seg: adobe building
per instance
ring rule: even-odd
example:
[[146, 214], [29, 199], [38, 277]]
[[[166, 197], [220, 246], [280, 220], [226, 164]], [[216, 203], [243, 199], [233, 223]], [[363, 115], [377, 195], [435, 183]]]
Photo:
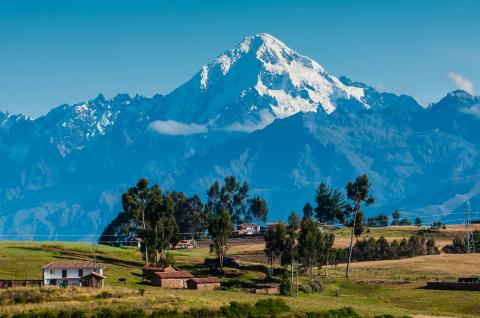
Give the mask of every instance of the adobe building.
[[151, 279], [151, 285], [166, 288], [186, 288], [187, 286], [186, 281], [194, 277], [191, 273], [180, 271], [172, 271], [170, 272], [154, 272]]
[[216, 288], [220, 287], [220, 280], [216, 278], [212, 277], [207, 277], [209, 278], [192, 278], [187, 280], [186, 282], [187, 286], [185, 286], [189, 289], [194, 290], [212, 290]]
[[152, 279], [154, 273], [157, 272], [174, 272], [179, 270], [175, 267], [170, 265], [161, 265], [150, 264], [143, 266], [142, 270], [143, 276], [145, 279], [150, 280]]

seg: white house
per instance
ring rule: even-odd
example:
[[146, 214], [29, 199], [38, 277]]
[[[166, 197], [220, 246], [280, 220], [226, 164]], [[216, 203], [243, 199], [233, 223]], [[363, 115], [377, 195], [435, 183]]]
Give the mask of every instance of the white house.
[[43, 274], [43, 285], [60, 286], [67, 286], [72, 285], [72, 286], [95, 287], [103, 287], [103, 280], [106, 278], [103, 276], [104, 266], [94, 262], [86, 261], [70, 261], [66, 262], [53, 262], [43, 266], [42, 268]]
[[237, 225], [237, 229], [232, 233], [234, 236], [241, 236], [245, 235], [247, 236], [251, 235], [255, 235], [259, 234], [261, 230], [260, 225], [255, 224], [251, 223], [242, 223]]

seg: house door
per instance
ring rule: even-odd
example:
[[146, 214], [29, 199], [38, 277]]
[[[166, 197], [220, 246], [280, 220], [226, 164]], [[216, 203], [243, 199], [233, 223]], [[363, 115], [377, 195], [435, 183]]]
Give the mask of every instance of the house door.
[[49, 285], [55, 286], [57, 283], [56, 279], [52, 279], [49, 281]]

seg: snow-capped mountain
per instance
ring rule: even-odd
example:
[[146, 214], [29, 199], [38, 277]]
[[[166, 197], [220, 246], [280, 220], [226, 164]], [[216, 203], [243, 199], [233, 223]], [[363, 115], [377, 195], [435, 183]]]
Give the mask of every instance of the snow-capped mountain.
[[212, 182], [231, 174], [249, 182], [252, 188], [268, 200], [271, 220], [286, 217], [291, 210], [300, 211], [304, 203], [313, 199], [315, 185], [323, 181], [340, 188], [358, 174], [366, 173], [371, 177], [376, 203], [367, 212], [386, 212], [401, 209], [430, 218], [449, 220], [468, 198], [473, 205], [480, 204], [480, 153], [479, 144], [480, 98], [461, 91], [454, 92], [427, 108], [423, 108], [411, 97], [378, 91], [366, 84], [331, 75], [315, 61], [296, 52], [271, 35], [261, 34], [245, 38], [240, 44], [207, 64], [186, 83], [165, 96], [156, 95], [151, 98], [121, 94], [109, 100], [100, 95], [89, 101], [57, 107], [37, 120], [26, 116], [0, 113], [0, 234], [42, 235], [51, 238], [66, 239], [54, 235], [83, 235], [98, 234], [120, 210], [120, 194], [140, 177], [145, 176], [166, 189], [202, 194]]
[[249, 132], [253, 130], [263, 128], [277, 118], [285, 118], [300, 112], [325, 112], [330, 115], [344, 100], [353, 100], [364, 108], [370, 108], [364, 99], [364, 88], [344, 84], [337, 78], [331, 75], [315, 61], [296, 52], [274, 37], [267, 34], [246, 37], [240, 44], [216, 58], [213, 62], [206, 65], [189, 81], [165, 97], [168, 105], [166, 117], [191, 122], [197, 122], [209, 125], [215, 129]]

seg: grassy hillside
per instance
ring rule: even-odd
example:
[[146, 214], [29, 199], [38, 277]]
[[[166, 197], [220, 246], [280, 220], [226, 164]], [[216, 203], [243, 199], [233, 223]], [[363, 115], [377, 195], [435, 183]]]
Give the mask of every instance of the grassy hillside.
[[[429, 279], [455, 279], [460, 275], [480, 274], [480, 254], [476, 255], [445, 255], [425, 256], [404, 260], [354, 263], [352, 271], [353, 281], [347, 281], [342, 278], [344, 267], [329, 268], [329, 278], [323, 279], [326, 289], [320, 294], [300, 294], [299, 298], [283, 297], [296, 312], [315, 311], [350, 306], [363, 315], [373, 317], [380, 314], [406, 315], [433, 315], [475, 317], [480, 315], [480, 292], [427, 290], [422, 288]], [[103, 291], [73, 288], [47, 288], [43, 291], [35, 290], [40, 300], [35, 303], [13, 303], [7, 300], [7, 291], [0, 291], [0, 313], [11, 313], [42, 308], [82, 308], [90, 310], [107, 306], [120, 306], [140, 308], [149, 311], [160, 308], [174, 308], [180, 310], [205, 307], [218, 308], [234, 300], [244, 302], [254, 302], [259, 299], [269, 297], [251, 294], [249, 288], [263, 282], [265, 275], [265, 265], [255, 263], [255, 256], [260, 256], [264, 245], [259, 241], [245, 241], [247, 245], [240, 245], [242, 241], [238, 241], [228, 250], [232, 254], [245, 256], [240, 269], [227, 268], [227, 273], [221, 279], [227, 290], [213, 291], [169, 290], [150, 286], [141, 279], [141, 254], [133, 248], [116, 248], [96, 245], [96, 260], [106, 265], [106, 287]], [[0, 242], [0, 279], [25, 279], [25, 267], [27, 279], [41, 279], [41, 266], [52, 261], [61, 260], [93, 260], [93, 244], [55, 242]], [[175, 251], [174, 255], [179, 266], [183, 269], [191, 271], [198, 276], [209, 275], [208, 269], [202, 266], [204, 258], [208, 256], [208, 246], [190, 251]], [[120, 283], [118, 278], [126, 278], [126, 284]]]

